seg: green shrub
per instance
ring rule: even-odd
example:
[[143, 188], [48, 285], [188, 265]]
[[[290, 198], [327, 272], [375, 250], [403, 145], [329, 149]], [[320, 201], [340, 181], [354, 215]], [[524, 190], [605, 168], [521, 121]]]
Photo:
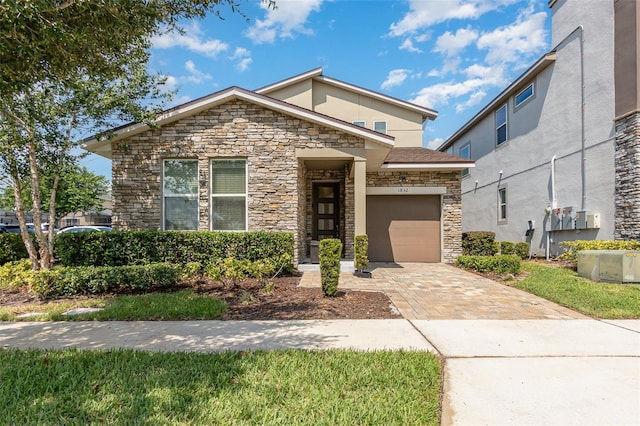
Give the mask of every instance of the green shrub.
[[59, 267], [49, 270], [33, 271], [29, 281], [29, 285], [32, 291], [43, 298], [53, 298], [67, 296], [113, 293], [117, 294], [122, 293], [143, 292], [174, 287], [179, 281], [183, 268], [179, 265], [174, 265], [166, 263], [113, 267]]
[[462, 243], [463, 255], [492, 256], [498, 252], [499, 248], [495, 241], [495, 233], [491, 232], [478, 231], [476, 232], [464, 232], [462, 235]]
[[175, 231], [114, 231], [110, 232], [76, 233], [64, 233], [56, 236], [55, 247], [56, 256], [63, 266], [118, 266], [166, 262], [176, 264], [186, 264], [190, 262], [199, 262], [203, 265], [208, 265], [213, 260], [229, 258], [254, 261], [267, 259], [279, 265], [283, 255], [289, 255], [290, 262], [281, 269], [281, 273], [291, 273], [293, 269], [294, 238], [292, 233], [248, 232], [220, 232], [198, 231], [189, 232]]
[[606, 240], [577, 240], [575, 241], [569, 241], [561, 242], [560, 245], [565, 251], [558, 257], [561, 260], [571, 263], [575, 268], [577, 265], [577, 252], [585, 250], [640, 250], [640, 241], [636, 240], [623, 241], [623, 240], [616, 241]]
[[342, 249], [342, 244], [340, 240], [331, 238], [321, 240], [319, 246], [319, 258], [321, 277], [321, 285], [324, 295], [332, 297], [336, 295], [339, 283], [340, 267], [340, 260]]
[[355, 261], [354, 265], [357, 270], [362, 271], [368, 268], [368, 235], [356, 235], [354, 241]]
[[481, 256], [468, 256], [465, 255], [457, 257], [456, 261], [456, 265], [462, 268], [479, 272], [493, 272], [499, 274], [519, 274], [521, 267], [521, 262], [520, 258], [514, 255]]
[[29, 284], [29, 280], [32, 272], [32, 266], [29, 258], [15, 261], [8, 262], [1, 266], [0, 267], [0, 288], [17, 288], [25, 286]]
[[500, 249], [500, 254], [505, 255], [511, 255], [515, 254], [515, 244], [514, 242], [506, 241], [501, 241], [500, 243], [499, 241]]
[[519, 242], [515, 244], [515, 255], [519, 257], [520, 259], [524, 260], [528, 258], [529, 256], [530, 251], [530, 247], [528, 243], [524, 242]]
[[21, 234], [6, 233], [4, 234], [0, 234], [0, 266], [8, 262], [17, 261], [23, 259], [28, 258], [28, 253], [22, 239]]

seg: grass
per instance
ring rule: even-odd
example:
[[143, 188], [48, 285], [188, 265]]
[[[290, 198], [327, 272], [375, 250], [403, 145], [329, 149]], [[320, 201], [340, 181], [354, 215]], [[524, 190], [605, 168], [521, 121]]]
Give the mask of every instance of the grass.
[[[163, 293], [155, 293], [140, 295], [122, 295], [109, 298], [97, 298], [73, 300], [51, 301], [42, 304], [38, 303], [19, 307], [10, 305], [0, 308], [0, 321], [40, 321], [119, 320], [179, 320], [218, 319], [225, 312], [227, 307], [224, 302], [216, 298], [197, 294], [192, 290], [182, 290], [177, 292]], [[65, 311], [82, 307], [100, 307], [104, 310], [91, 313], [76, 315], [62, 315]], [[17, 315], [25, 312], [42, 312], [43, 315], [17, 319]]]
[[99, 351], [80, 351], [76, 350], [50, 351], [0, 349], [0, 400], [4, 403], [0, 414], [0, 424], [151, 424], [155, 425], [222, 424], [294, 424], [327, 425], [342, 424], [439, 425], [440, 364], [435, 356], [425, 352], [388, 351], [384, 352], [328, 351], [280, 351], [232, 352], [208, 354], [192, 353], [156, 353], [125, 350]]
[[522, 281], [515, 282], [511, 285], [592, 317], [603, 319], [623, 319], [640, 318], [640, 284], [616, 284], [595, 282], [578, 276], [576, 272], [567, 268], [542, 265], [531, 262], [523, 262], [523, 270], [531, 274]]

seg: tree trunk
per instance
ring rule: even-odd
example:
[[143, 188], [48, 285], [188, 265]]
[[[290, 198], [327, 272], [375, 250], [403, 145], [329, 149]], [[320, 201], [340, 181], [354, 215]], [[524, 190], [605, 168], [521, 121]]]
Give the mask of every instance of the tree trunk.
[[49, 245], [48, 240], [43, 233], [41, 225], [42, 221], [40, 182], [39, 183], [40, 176], [37, 161], [37, 149], [35, 141], [31, 139], [28, 144], [28, 153], [31, 184], [32, 208], [36, 239], [39, 245], [40, 265], [41, 269], [51, 269], [53, 262], [53, 257]]
[[11, 170], [12, 189], [14, 190], [16, 213], [21, 231], [22, 240], [27, 250], [32, 267], [35, 271], [40, 269], [40, 265], [37, 252], [30, 235], [26, 226], [25, 210], [23, 201], [22, 200], [22, 188], [20, 182], [20, 177], [16, 168]]

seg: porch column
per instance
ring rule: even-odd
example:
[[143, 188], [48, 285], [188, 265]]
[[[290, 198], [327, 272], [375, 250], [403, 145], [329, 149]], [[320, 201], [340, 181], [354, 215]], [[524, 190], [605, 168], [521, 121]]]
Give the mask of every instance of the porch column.
[[355, 158], [354, 161], [354, 235], [362, 235], [366, 234], [366, 160]]

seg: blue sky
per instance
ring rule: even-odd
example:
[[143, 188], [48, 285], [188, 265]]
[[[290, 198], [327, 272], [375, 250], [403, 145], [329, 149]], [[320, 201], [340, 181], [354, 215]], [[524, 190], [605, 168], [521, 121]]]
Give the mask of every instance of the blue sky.
[[[227, 8], [220, 9], [225, 20], [212, 16], [200, 21], [184, 22], [184, 34], [172, 33], [153, 38], [150, 70], [167, 76], [167, 89], [177, 89], [178, 93], [169, 106], [177, 105], [231, 86], [253, 89], [323, 66], [324, 75], [437, 110], [439, 117], [426, 125], [423, 145], [434, 149], [550, 48], [550, 12], [544, 0], [277, 0], [277, 10], [269, 9], [258, 0], [248, 0], [239, 4], [250, 23]], [[83, 162], [89, 169], [110, 178], [110, 162], [91, 155]]]

